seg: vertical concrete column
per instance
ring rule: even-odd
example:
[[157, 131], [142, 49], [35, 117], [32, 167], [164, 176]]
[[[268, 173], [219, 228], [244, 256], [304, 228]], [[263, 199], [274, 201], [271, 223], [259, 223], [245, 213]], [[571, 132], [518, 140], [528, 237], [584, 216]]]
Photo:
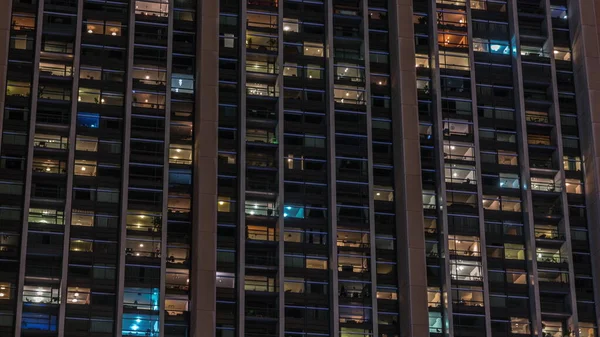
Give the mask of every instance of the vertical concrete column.
[[550, 56], [551, 70], [552, 77], [551, 82], [552, 106], [549, 112], [551, 123], [554, 123], [554, 127], [553, 136], [556, 137], [556, 142], [558, 162], [558, 176], [560, 180], [560, 187], [561, 191], [560, 195], [563, 218], [559, 226], [559, 231], [563, 229], [565, 241], [562, 247], [568, 257], [569, 299], [571, 310], [571, 316], [568, 322], [568, 327], [574, 337], [579, 337], [578, 311], [576, 299], [576, 289], [574, 265], [572, 250], [572, 246], [567, 192], [566, 191], [566, 177], [563, 162], [563, 142], [561, 120], [561, 114], [558, 93], [558, 87], [556, 73], [556, 63], [554, 51], [554, 40], [551, 11], [551, 4], [550, 0], [545, 0], [546, 31], [548, 32], [548, 38], [546, 42], [547, 50]]
[[[433, 127], [435, 176], [436, 182], [435, 190], [437, 199], [436, 204], [436, 213], [437, 217], [439, 254], [442, 279], [440, 284], [442, 312], [442, 333], [454, 336], [452, 285], [450, 250], [448, 246], [448, 214], [445, 169], [445, 161], [443, 127], [442, 100], [440, 65], [440, 47], [439, 43], [437, 0], [428, 0], [428, 12], [429, 48], [430, 67], [431, 109]], [[408, 77], [402, 80], [402, 95], [407, 98], [405, 90], [410, 90]], [[414, 193], [412, 186], [407, 195], [409, 200]], [[407, 32], [409, 27], [401, 27], [400, 32]], [[402, 126], [409, 130], [415, 122], [409, 122], [413, 124]], [[405, 50], [401, 50], [401, 57], [408, 55]], [[399, 22], [405, 22], [406, 18], [402, 17]], [[418, 125], [418, 105], [416, 116]], [[412, 56], [414, 60], [414, 44]], [[402, 71], [409, 71], [407, 67]], [[411, 32], [415, 26], [411, 26]], [[411, 179], [408, 183], [414, 183]]]
[[239, 54], [238, 101], [238, 149], [237, 154], [238, 172], [237, 187], [238, 191], [237, 198], [237, 229], [236, 254], [237, 258], [236, 273], [237, 311], [236, 320], [236, 335], [239, 337], [245, 337], [245, 272], [246, 260], [245, 256], [246, 252], [246, 216], [245, 212], [246, 196], [246, 143], [247, 121], [247, 108], [246, 99], [248, 91], [246, 87], [247, 78], [246, 63], [247, 48], [246, 39], [248, 22], [247, 15], [247, 9], [248, 1], [244, 0], [240, 2], [240, 9], [238, 15], [239, 21], [238, 56]]
[[[36, 21], [36, 31], [34, 55], [32, 71], [33, 75], [31, 84], [30, 97], [31, 100], [28, 135], [28, 150], [25, 169], [25, 181], [23, 195], [23, 205], [22, 230], [20, 248], [20, 255], [17, 294], [22, 294], [25, 281], [26, 262], [28, 235], [28, 212], [31, 202], [32, 172], [32, 166], [34, 150], [34, 143], [36, 120], [37, 105], [39, 81], [39, 70], [38, 66], [40, 61], [42, 33], [44, 6], [45, 2], [39, 0], [38, 5]], [[16, 303], [15, 318], [15, 336], [21, 336], [23, 308], [23, 296], [18, 295]]]
[[371, 286], [370, 290], [372, 302], [371, 304], [372, 308], [371, 312], [372, 332], [373, 336], [379, 336], [378, 304], [377, 297], [377, 265], [376, 242], [375, 208], [374, 199], [373, 150], [372, 111], [371, 105], [372, 99], [371, 95], [370, 66], [370, 49], [369, 22], [369, 14], [368, 1], [362, 1], [362, 27], [360, 27], [363, 38], [365, 85], [364, 91], [366, 108], [366, 124], [367, 146], [367, 156], [368, 160], [367, 164], [368, 178], [368, 199], [369, 243], [370, 252], [369, 267]]
[[279, 321], [278, 332], [279, 336], [285, 336], [285, 246], [285, 227], [284, 204], [285, 200], [284, 187], [285, 166], [284, 151], [284, 80], [283, 74], [284, 68], [284, 40], [283, 27], [284, 23], [283, 19], [284, 13], [283, 9], [284, 3], [280, 2], [278, 8], [277, 20], [278, 36], [277, 52], [278, 52], [276, 63], [278, 71], [276, 85], [279, 95], [277, 105], [277, 132], [278, 146], [277, 157], [278, 173], [277, 177], [278, 181], [278, 205], [279, 219], [277, 223], [278, 239], [278, 272], [277, 276], [278, 288], [278, 315]]
[[[6, 84], [8, 65], [8, 59], [10, 38], [10, 34], [12, 19], [11, 21], [12, 1], [1, 1], [0, 4], [0, 107], [4, 107], [5, 105]], [[0, 142], [2, 138], [3, 122], [4, 118], [0, 118]]]
[[168, 244], [167, 240], [168, 236], [168, 213], [169, 183], [169, 171], [170, 165], [169, 161], [171, 140], [170, 135], [171, 113], [172, 81], [173, 38], [174, 22], [174, 15], [173, 6], [169, 6], [168, 11], [168, 18], [167, 37], [168, 41], [167, 48], [166, 80], [165, 93], [165, 110], [164, 127], [163, 170], [162, 203], [161, 232], [160, 251], [161, 249], [160, 260], [159, 303], [159, 337], [163, 337], [165, 334], [166, 306], [165, 302], [166, 298], [166, 279]]
[[541, 310], [538, 281], [537, 276], [536, 245], [534, 227], [535, 227], [532, 200], [532, 193], [529, 184], [530, 180], [529, 159], [529, 152], [527, 140], [527, 128], [525, 116], [526, 111], [523, 85], [522, 58], [520, 52], [520, 40], [518, 10], [516, 0], [508, 1], [509, 28], [511, 37], [512, 59], [512, 73], [514, 86], [515, 118], [517, 125], [517, 133], [520, 137], [518, 143], [519, 168], [521, 180], [521, 193], [525, 240], [527, 268], [528, 272], [528, 293], [530, 300], [531, 331], [535, 335], [542, 335]]
[[572, 47], [573, 71], [574, 71], [579, 127], [581, 137], [580, 143], [584, 164], [587, 219], [592, 259], [592, 265], [595, 289], [594, 289], [596, 308], [596, 325], [600, 320], [600, 252], [598, 248], [600, 244], [600, 75], [600, 26], [600, 2], [596, 0], [573, 0], [569, 2], [568, 13]]
[[329, 260], [328, 264], [329, 270], [330, 298], [330, 337], [339, 337], [340, 333], [339, 318], [339, 293], [338, 260], [337, 233], [337, 191], [336, 178], [337, 174], [336, 163], [335, 128], [334, 75], [334, 54], [333, 23], [333, 0], [326, 0], [325, 5], [326, 16], [325, 27], [326, 34], [325, 39], [325, 55], [326, 93], [327, 135], [328, 191], [329, 195], [328, 206], [328, 228]]
[[215, 335], [216, 312], [216, 291], [215, 286], [216, 264], [217, 182], [218, 86], [219, 14], [219, 2], [211, 0], [198, 0], [197, 9], [196, 83], [195, 88], [196, 95], [194, 129], [193, 189], [193, 219], [191, 271], [190, 336], [195, 337], [211, 337]]
[[413, 337], [428, 336], [429, 330], [427, 299], [427, 283], [422, 199], [419, 130], [416, 82], [415, 51], [412, 0], [395, 0], [390, 5], [390, 15], [391, 91], [392, 97], [394, 157], [395, 174], [394, 178], [397, 236], [397, 248], [399, 279], [400, 321], [400, 336], [405, 337]]
[[477, 95], [477, 87], [475, 69], [475, 58], [473, 44], [473, 30], [471, 6], [471, 0], [466, 0], [466, 18], [468, 37], [469, 61], [471, 90], [473, 133], [475, 156], [477, 190], [478, 198], [477, 196], [479, 224], [480, 253], [483, 277], [483, 284], [482, 286], [484, 298], [485, 330], [485, 336], [492, 336], [490, 307], [489, 303], [489, 289], [487, 255], [487, 246], [483, 202], [483, 192], [482, 173], [479, 136], [478, 108]]
[[117, 283], [117, 297], [115, 322], [115, 336], [122, 336], [123, 311], [124, 295], [126, 254], [127, 232], [128, 191], [129, 183], [129, 170], [131, 134], [131, 122], [133, 95], [127, 94], [133, 91], [133, 77], [132, 79], [134, 60], [135, 18], [135, 1], [132, 1], [129, 6], [128, 34], [126, 79], [125, 104], [123, 119], [123, 130], [122, 165], [121, 169], [122, 179], [121, 186], [119, 242], [119, 258], [117, 268], [118, 272]]
[[72, 214], [72, 199], [74, 179], [74, 168], [76, 144], [76, 127], [78, 100], [79, 76], [81, 53], [82, 25], [83, 1], [79, 1], [77, 8], [77, 15], [74, 52], [72, 68], [72, 80], [71, 105], [69, 131], [69, 150], [67, 168], [67, 177], [64, 216], [64, 229], [62, 255], [63, 257], [61, 275], [60, 292], [62, 299], [59, 306], [58, 325], [58, 336], [61, 337], [65, 335], [66, 317], [66, 307], [68, 296], [67, 290], [68, 278], [68, 272], [70, 245], [70, 234]]

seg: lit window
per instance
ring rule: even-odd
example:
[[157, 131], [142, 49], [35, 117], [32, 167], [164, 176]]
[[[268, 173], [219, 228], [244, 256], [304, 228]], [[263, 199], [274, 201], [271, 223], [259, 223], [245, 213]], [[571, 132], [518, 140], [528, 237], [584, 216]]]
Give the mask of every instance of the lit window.
[[85, 226], [90, 227], [94, 225], [94, 215], [93, 213], [89, 214], [85, 211], [75, 211], [74, 209], [71, 220], [71, 225], [74, 226]]
[[76, 142], [76, 150], [78, 151], [82, 151], [97, 152], [98, 148], [98, 138], [96, 137], [85, 136], [77, 135]]
[[304, 45], [303, 54], [306, 56], [312, 56], [323, 57], [324, 53], [323, 44], [305, 42]]
[[82, 160], [75, 160], [75, 172], [74, 170], [75, 175], [86, 176], [96, 176], [97, 166], [97, 165], [96, 161]]
[[156, 0], [152, 2], [148, 1], [139, 1], [139, 0], [135, 2], [135, 14], [140, 15], [158, 18], [163, 18], [168, 17], [169, 7], [168, 0]]
[[28, 222], [33, 223], [49, 224], [58, 225], [64, 225], [64, 212], [51, 209], [44, 209], [30, 208], [29, 213]]
[[235, 286], [235, 274], [231, 273], [221, 272], [216, 272], [216, 287], [221, 288], [234, 288]]
[[11, 285], [10, 283], [3, 282], [1, 283], [0, 284], [0, 301], [3, 300], [9, 300], [12, 298], [12, 294]]
[[71, 239], [70, 246], [70, 251], [79, 252], [93, 252], [93, 241], [87, 240]]
[[99, 126], [100, 117], [98, 113], [87, 113], [81, 112], [77, 114], [77, 118], [78, 126], [81, 127], [94, 128], [98, 128]]
[[304, 207], [299, 206], [295, 206], [288, 205], [284, 206], [284, 217], [295, 218], [304, 218]]
[[192, 162], [192, 145], [185, 145], [171, 144], [169, 151], [169, 163], [174, 164], [190, 165]]
[[526, 318], [511, 317], [511, 332], [512, 334], [525, 335], [529, 335], [530, 333], [530, 324], [528, 319]]
[[90, 305], [90, 288], [68, 287], [67, 292], [67, 304], [86, 305]]
[[[138, 336], [159, 337], [159, 332], [158, 328], [159, 326], [159, 315], [123, 313], [123, 321], [122, 336]], [[158, 308], [154, 310], [158, 310]]]
[[173, 74], [171, 82], [171, 91], [177, 93], [185, 93], [194, 94], [194, 79], [193, 75], [179, 74]]
[[28, 303], [35, 303], [56, 304], [60, 304], [60, 290], [58, 287], [44, 286], [39, 286], [25, 285], [23, 288], [23, 302]]
[[285, 18], [283, 20], [283, 28], [284, 32], [299, 32], [299, 22], [297, 19]]

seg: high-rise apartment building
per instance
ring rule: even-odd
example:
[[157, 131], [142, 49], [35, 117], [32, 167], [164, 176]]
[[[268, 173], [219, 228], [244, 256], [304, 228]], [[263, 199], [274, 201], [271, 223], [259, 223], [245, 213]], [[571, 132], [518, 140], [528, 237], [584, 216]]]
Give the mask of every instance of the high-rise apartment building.
[[600, 1], [587, 0], [0, 0], [0, 313], [0, 337], [106, 337], [119, 336], [190, 337], [596, 337], [600, 311], [600, 178], [600, 16]]

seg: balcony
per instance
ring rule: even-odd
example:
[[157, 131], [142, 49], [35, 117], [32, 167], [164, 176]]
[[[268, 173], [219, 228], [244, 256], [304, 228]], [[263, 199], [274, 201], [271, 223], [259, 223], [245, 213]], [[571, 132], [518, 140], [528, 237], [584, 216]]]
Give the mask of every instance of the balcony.
[[246, 216], [257, 217], [268, 217], [277, 218], [279, 215], [279, 210], [278, 206], [275, 202], [259, 201], [255, 201], [247, 200], [245, 207], [245, 212]]
[[562, 241], [566, 240], [565, 239], [564, 233], [558, 230], [556, 226], [548, 225], [535, 225], [534, 234], [535, 232], [535, 238], [538, 240]]

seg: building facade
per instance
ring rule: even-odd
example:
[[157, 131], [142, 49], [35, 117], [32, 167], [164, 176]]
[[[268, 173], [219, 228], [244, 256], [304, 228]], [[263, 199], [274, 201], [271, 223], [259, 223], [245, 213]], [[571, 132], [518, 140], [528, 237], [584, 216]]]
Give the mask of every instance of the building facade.
[[0, 336], [105, 337], [113, 336], [192, 337], [421, 337], [425, 336], [488, 337], [596, 337], [599, 318], [600, 242], [600, 113], [596, 105], [600, 83], [600, 37], [595, 0], [7, 0], [0, 3], [0, 296]]

